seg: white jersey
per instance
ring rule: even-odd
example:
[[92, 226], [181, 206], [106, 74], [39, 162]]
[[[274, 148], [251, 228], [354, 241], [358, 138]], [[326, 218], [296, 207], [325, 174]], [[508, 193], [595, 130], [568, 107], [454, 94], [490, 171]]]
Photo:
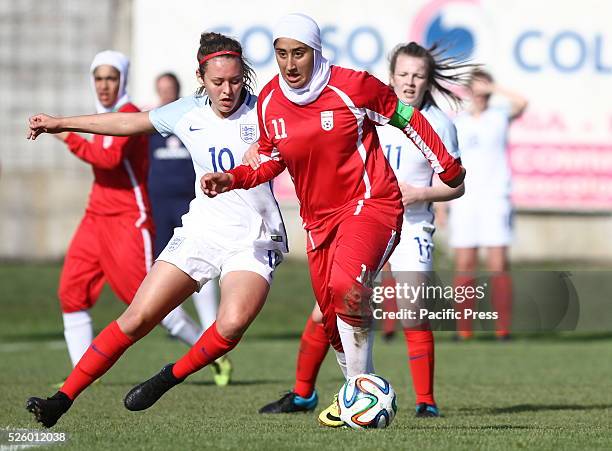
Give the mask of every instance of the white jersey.
[[[387, 125], [377, 128], [382, 150], [395, 173], [398, 182], [402, 182], [417, 187], [426, 187], [431, 186], [434, 173], [429, 163], [416, 146], [407, 138], [403, 132], [395, 127]], [[427, 104], [421, 111], [443, 142], [448, 152], [455, 158], [459, 158], [459, 152], [457, 142], [457, 133], [451, 120], [438, 108], [431, 104]], [[433, 224], [434, 218], [431, 202], [418, 202], [405, 207], [404, 214], [404, 224], [414, 224], [424, 222]]]
[[466, 202], [470, 199], [484, 199], [508, 196], [510, 192], [511, 175], [506, 151], [508, 130], [510, 122], [510, 110], [508, 106], [490, 107], [476, 117], [465, 111], [455, 118], [455, 122], [462, 159], [462, 164], [467, 170], [465, 179], [466, 193], [462, 200]]
[[288, 252], [287, 237], [280, 210], [273, 194], [271, 181], [249, 190], [236, 189], [209, 199], [200, 189], [200, 179], [205, 173], [227, 171], [241, 164], [243, 156], [250, 145], [258, 139], [258, 123], [256, 109], [257, 96], [247, 94], [242, 105], [229, 117], [222, 119], [212, 111], [208, 97], [195, 95], [189, 96], [150, 111], [149, 119], [158, 132], [164, 136], [174, 134], [182, 141], [191, 155], [196, 176], [195, 188], [196, 196], [190, 204], [189, 212], [182, 217], [183, 228], [198, 236], [204, 236], [228, 249], [241, 249], [252, 247]]

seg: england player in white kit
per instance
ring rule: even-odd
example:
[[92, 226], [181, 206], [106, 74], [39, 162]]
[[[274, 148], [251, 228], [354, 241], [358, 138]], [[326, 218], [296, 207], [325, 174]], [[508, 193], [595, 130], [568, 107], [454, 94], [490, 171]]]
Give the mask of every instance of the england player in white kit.
[[[394, 128], [384, 126], [377, 129], [382, 148], [397, 178], [403, 193], [404, 205], [404, 219], [400, 242], [388, 261], [392, 271], [431, 271], [433, 267], [433, 234], [435, 230], [432, 202], [454, 199], [463, 193], [463, 187], [456, 189], [447, 187], [441, 183], [426, 160], [411, 142], [407, 142]], [[438, 107], [431, 103], [421, 104], [420, 110], [442, 140], [449, 153], [456, 158], [460, 158], [455, 127], [452, 122]], [[402, 63], [403, 57], [398, 59]], [[443, 192], [436, 192], [439, 188]]]
[[[269, 184], [263, 184], [248, 191], [237, 191], [215, 199], [205, 198], [199, 188], [181, 227], [176, 229], [174, 235], [145, 278], [128, 309], [97, 336], [57, 393], [48, 399], [30, 397], [26, 407], [45, 427], [51, 427], [70, 407], [80, 393], [110, 369], [128, 347], [151, 331], [166, 315], [211, 278], [220, 276], [221, 299], [217, 319], [202, 335], [187, 353], [175, 363], [166, 365], [157, 375], [133, 388], [125, 397], [124, 404], [128, 410], [144, 410], [154, 404], [167, 390], [180, 383], [189, 375], [210, 364], [233, 349], [263, 306], [268, 293], [273, 271], [288, 247], [281, 216]], [[35, 139], [39, 134], [69, 131], [124, 136], [155, 132], [176, 134], [190, 152], [198, 180], [203, 173], [229, 169], [240, 162], [244, 152], [257, 138], [255, 107], [256, 99], [250, 92], [254, 73], [242, 55], [242, 48], [238, 41], [220, 34], [202, 33], [197, 53], [198, 66], [196, 74], [202, 87], [198, 95], [185, 98], [148, 113], [113, 113], [65, 118], [37, 115], [30, 118], [30, 139]]]
[[[502, 340], [509, 339], [512, 307], [512, 284], [509, 273], [508, 248], [512, 240], [511, 174], [506, 151], [509, 127], [512, 120], [520, 116], [527, 106], [527, 100], [521, 96], [497, 85], [489, 73], [479, 69], [472, 72], [470, 81], [471, 105], [467, 110], [456, 117], [455, 121], [463, 162], [469, 173], [465, 180], [466, 195], [450, 203], [450, 245], [455, 249], [455, 285], [473, 285], [473, 272], [478, 269], [478, 250], [482, 247], [486, 249], [486, 270], [492, 272], [490, 286], [492, 306], [499, 316], [496, 326], [497, 337]], [[458, 338], [469, 339], [473, 336], [471, 320], [463, 318], [458, 321]], [[492, 94], [498, 94], [505, 98], [506, 103], [495, 107], [489, 103]], [[468, 299], [462, 305], [463, 309], [473, 308], [474, 299]]]
[[159, 133], [165, 136], [175, 134], [190, 151], [196, 175], [196, 197], [190, 204], [189, 212], [182, 217], [182, 227], [176, 228], [172, 238], [157, 259], [171, 263], [188, 274], [201, 285], [214, 278], [236, 270], [247, 270], [256, 272], [270, 282], [274, 268], [282, 260], [282, 253], [288, 252], [286, 235], [281, 215], [269, 183], [262, 184], [251, 190], [234, 190], [227, 196], [207, 198], [198, 185], [204, 173], [229, 170], [241, 163], [244, 153], [257, 138], [256, 96], [247, 92], [242, 105], [230, 116], [222, 119], [214, 113], [210, 106], [210, 99], [206, 96], [190, 96], [151, 111], [148, 118]]
[[[473, 73], [470, 83], [472, 104], [469, 109], [459, 114], [454, 120], [462, 155], [462, 160], [466, 167], [471, 169], [470, 174], [465, 180], [466, 192], [463, 197], [450, 203], [450, 245], [455, 248], [502, 247], [508, 246], [512, 239], [511, 217], [512, 211], [510, 198], [511, 190], [511, 175], [507, 152], [508, 131], [511, 121], [520, 116], [527, 106], [527, 101], [519, 95], [501, 88], [493, 83], [491, 75], [479, 69]], [[505, 98], [506, 102], [498, 105], [490, 105], [489, 100], [494, 91]], [[487, 268], [492, 271], [505, 269], [503, 268]]]
[[510, 199], [511, 181], [510, 170], [506, 150], [507, 134], [511, 118], [509, 104], [489, 108], [476, 118], [470, 112], [462, 112], [455, 119], [455, 126], [461, 131], [459, 138], [463, 163], [471, 169], [470, 174], [465, 180], [466, 192], [463, 197], [450, 203], [450, 245], [455, 248], [508, 246], [512, 239], [512, 208]]

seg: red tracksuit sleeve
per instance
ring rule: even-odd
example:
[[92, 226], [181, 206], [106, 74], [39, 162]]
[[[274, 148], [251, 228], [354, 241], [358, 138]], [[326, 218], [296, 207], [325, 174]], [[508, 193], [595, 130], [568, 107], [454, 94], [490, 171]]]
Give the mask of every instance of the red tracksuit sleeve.
[[462, 168], [460, 159], [456, 159], [448, 153], [442, 141], [425, 117], [415, 108], [408, 124], [403, 130], [408, 137], [420, 150], [427, 159], [432, 167], [442, 181], [447, 184], [455, 179], [454, 186], [458, 186], [462, 180], [455, 180], [461, 173]]
[[283, 172], [286, 166], [282, 161], [272, 159], [264, 161], [266, 155], [260, 152], [262, 158], [262, 162], [260, 166], [257, 170], [253, 170], [249, 165], [242, 165], [228, 171], [226, 171], [234, 176], [233, 183], [230, 189], [247, 189], [252, 188], [260, 184], [271, 180]]
[[[104, 137], [100, 140], [89, 141], [75, 133], [70, 133], [65, 141], [71, 152], [84, 161], [100, 169], [112, 169], [120, 165], [129, 150], [129, 145], [131, 137]], [[112, 140], [108, 146], [104, 148], [104, 141]]]

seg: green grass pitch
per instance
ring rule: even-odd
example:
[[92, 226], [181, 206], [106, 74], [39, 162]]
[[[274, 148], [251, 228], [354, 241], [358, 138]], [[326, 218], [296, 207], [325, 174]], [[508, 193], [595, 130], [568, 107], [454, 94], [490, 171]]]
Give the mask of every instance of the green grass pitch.
[[[281, 265], [267, 305], [231, 356], [235, 366], [234, 385], [223, 388], [214, 387], [209, 369], [205, 369], [169, 393], [149, 411], [135, 413], [125, 410], [121, 401], [131, 387], [158, 371], [162, 365], [179, 357], [188, 349], [158, 329], [131, 348], [102, 380], [80, 396], [69, 413], [50, 431], [67, 432], [70, 440], [57, 448], [118, 450], [191, 449], [469, 449], [612, 449], [612, 335], [580, 336], [569, 333], [554, 337], [520, 337], [506, 344], [484, 339], [454, 344], [447, 334], [437, 334], [436, 357], [436, 396], [444, 417], [432, 420], [414, 418], [412, 390], [403, 339], [387, 344], [377, 340], [375, 351], [376, 370], [392, 382], [398, 394], [399, 414], [389, 429], [374, 431], [330, 430], [318, 426], [314, 413], [285, 416], [260, 416], [256, 410], [292, 386], [299, 335], [313, 301], [305, 264], [288, 262]], [[62, 381], [71, 367], [63, 341], [61, 318], [55, 294], [60, 265], [4, 264], [0, 266], [0, 429], [39, 428], [24, 407], [26, 397], [53, 394], [52, 384]], [[321, 370], [318, 386], [321, 407], [325, 407], [343, 381], [331, 352]], [[96, 330], [100, 330], [124, 308], [107, 289], [93, 311]]]

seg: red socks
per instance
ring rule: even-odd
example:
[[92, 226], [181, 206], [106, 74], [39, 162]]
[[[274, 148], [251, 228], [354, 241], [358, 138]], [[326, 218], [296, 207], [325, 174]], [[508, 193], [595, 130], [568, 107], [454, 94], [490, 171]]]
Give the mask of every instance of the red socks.
[[228, 339], [220, 335], [214, 322], [184, 356], [174, 364], [172, 372], [177, 379], [183, 379], [199, 370], [227, 353], [237, 345], [241, 337], [236, 339]]
[[[397, 320], [394, 317], [390, 319], [390, 315], [386, 315], [382, 320], [382, 324], [383, 334], [386, 336], [390, 336], [394, 333]], [[397, 305], [397, 301], [395, 295], [390, 297], [384, 296], [383, 303], [383, 308], [384, 312], [397, 312], [398, 308]], [[392, 277], [383, 277], [382, 286], [385, 293], [387, 288], [388, 287], [395, 289], [396, 284], [396, 280]]]
[[403, 329], [408, 350], [409, 364], [412, 377], [414, 390], [416, 395], [416, 404], [424, 403], [436, 405], [433, 394], [434, 374], [434, 343], [432, 330], [417, 330]]
[[97, 336], [59, 390], [73, 400], [88, 386], [108, 371], [124, 352], [134, 342], [130, 338], [121, 331], [116, 321], [113, 321]]
[[465, 318], [466, 309], [474, 310], [476, 306], [475, 297], [474, 295], [465, 295], [466, 288], [470, 287], [471, 292], [474, 288], [475, 281], [472, 276], [466, 275], [457, 275], [454, 280], [454, 286], [457, 293], [461, 292], [460, 288], [462, 287], [463, 294], [462, 295], [465, 299], [460, 303], [456, 302], [454, 306], [456, 312], [461, 312], [461, 318], [457, 320], [457, 332], [459, 337], [465, 339], [471, 338], [473, 334], [472, 318]]
[[297, 362], [295, 387], [293, 391], [298, 395], [304, 398], [308, 398], [312, 395], [319, 370], [330, 346], [329, 340], [324, 329], [322, 324], [316, 323], [309, 317], [302, 335], [300, 345]]
[[492, 274], [491, 279], [491, 305], [494, 311], [498, 313], [498, 319], [496, 323], [496, 335], [499, 337], [504, 337], [509, 335], [510, 333], [512, 310], [512, 283], [511, 276], [506, 272]]

